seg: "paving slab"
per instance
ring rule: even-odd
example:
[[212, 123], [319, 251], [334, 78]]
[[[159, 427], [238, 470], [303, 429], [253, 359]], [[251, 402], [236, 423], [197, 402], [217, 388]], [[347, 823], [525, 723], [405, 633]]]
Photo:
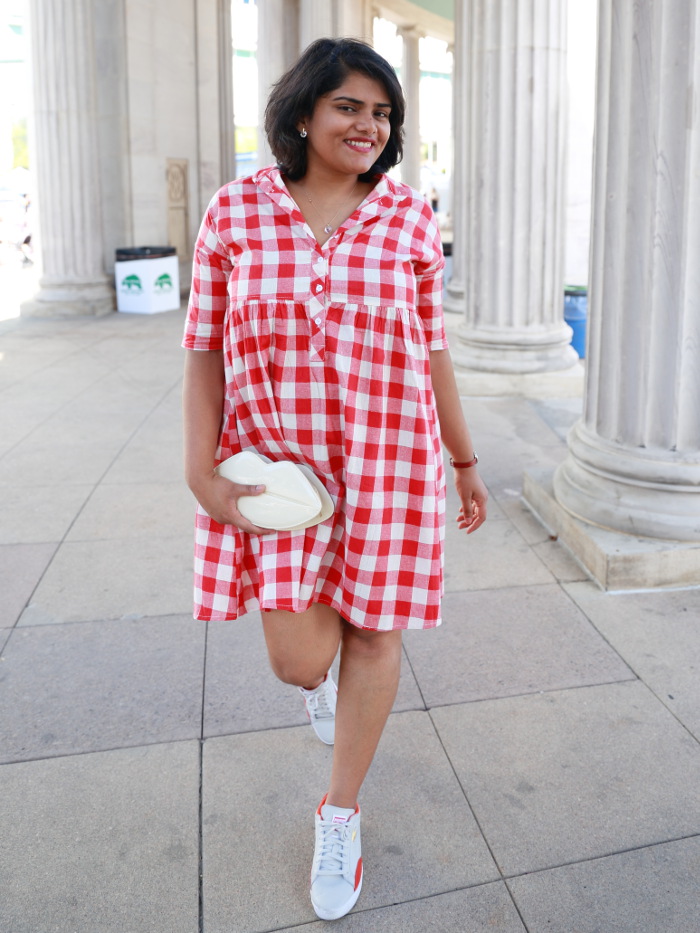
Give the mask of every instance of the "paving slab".
[[700, 832], [700, 746], [642, 683], [631, 682], [437, 708], [430, 714], [497, 862], [505, 875], [520, 874], [675, 839]]
[[[259, 612], [253, 612], [238, 620], [230, 622], [213, 622], [208, 624], [206, 675], [205, 679], [204, 736], [223, 735], [308, 724], [308, 720], [301, 697], [294, 687], [280, 682], [270, 669]], [[424, 704], [410, 667], [404, 657], [398, 693], [393, 710], [424, 709]], [[338, 657], [332, 667], [336, 684], [338, 677]]]
[[63, 539], [94, 487], [90, 484], [80, 485], [36, 485], [32, 486], [3, 484], [0, 488], [0, 544], [58, 542]]
[[66, 403], [76, 398], [100, 381], [105, 375], [105, 363], [95, 356], [92, 348], [82, 349], [78, 347], [68, 348], [59, 357], [43, 354], [36, 358], [34, 349], [16, 345], [13, 349], [5, 350], [10, 366], [14, 365], [21, 374], [20, 378], [4, 390], [3, 397], [12, 401], [12, 409], [18, 404], [26, 405], [25, 415], [31, 410], [38, 416], [47, 416], [63, 407]]
[[57, 548], [57, 543], [34, 543], [30, 544], [0, 544], [0, 587], [2, 594], [0, 601], [0, 625], [11, 627], [15, 624], [49, 564]]
[[555, 578], [527, 543], [514, 525], [507, 518], [489, 517], [486, 523], [474, 533], [468, 535], [454, 523], [448, 523], [445, 536], [445, 589], [447, 593], [468, 590], [486, 590], [501, 587], [514, 587], [528, 584], [553, 583]]
[[73, 397], [73, 393], [57, 392], [52, 399], [50, 394], [43, 398], [40, 392], [28, 394], [26, 388], [21, 384], [3, 391], [0, 412], [0, 434], [5, 450], [3, 454], [30, 436], [32, 432], [49, 423], [65, 405], [68, 398]]
[[167, 366], [159, 365], [148, 355], [143, 354], [138, 357], [129, 357], [123, 364], [109, 372], [88, 391], [75, 398], [67, 407], [86, 418], [102, 413], [110, 418], [119, 413], [129, 412], [142, 419], [148, 415], [179, 378], [179, 373], [173, 371], [172, 363]]
[[[3, 428], [20, 427], [23, 421], [30, 428], [54, 419], [57, 413], [73, 408], [84, 416], [103, 410], [106, 415], [128, 408], [136, 413], [153, 404], [153, 391], [171, 385], [177, 374], [171, 365], [160, 365], [144, 352], [144, 347], [112, 337], [108, 339], [93, 342], [91, 346], [69, 352], [32, 372], [32, 362], [29, 363], [29, 371], [3, 391], [3, 399], [7, 402], [0, 417], [0, 424]], [[10, 356], [21, 367], [34, 360], [34, 348]]]
[[583, 398], [570, 398], [528, 399], [528, 403], [542, 421], [555, 432], [562, 442], [566, 442], [568, 434], [573, 425], [581, 418], [583, 409]]
[[176, 483], [143, 483], [117, 484], [101, 483], [95, 490], [66, 537], [66, 541], [93, 541], [123, 538], [148, 538], [178, 534], [186, 541], [193, 534], [194, 520], [194, 505], [192, 496], [182, 480]]
[[[553, 446], [563, 446], [560, 435], [543, 418], [541, 414], [529, 399], [508, 397], [502, 398], [473, 397], [462, 400], [462, 407], [471, 430], [483, 448], [483, 443], [500, 443], [502, 451], [506, 442], [509, 450], [520, 445], [531, 446], [538, 449]], [[514, 464], [517, 468], [523, 464]]]
[[20, 619], [20, 625], [49, 624], [64, 622], [122, 618], [126, 616], [158, 616], [184, 613], [192, 614], [192, 543], [187, 536], [173, 537], [133, 538], [95, 541], [65, 542], [60, 546], [52, 563]]
[[104, 478], [108, 482], [113, 484], [139, 482], [150, 483], [182, 481], [183, 473], [183, 452], [181, 436], [177, 430], [168, 430], [166, 425], [154, 429], [153, 421], [149, 419], [139, 431], [135, 433], [110, 467]]
[[553, 540], [553, 536], [548, 531], [535, 517], [521, 498], [511, 498], [498, 502], [502, 512], [514, 524], [528, 544], [534, 545]]
[[497, 501], [503, 515], [509, 519], [518, 530], [533, 552], [550, 572], [557, 581], [564, 582], [587, 580], [588, 575], [584, 568], [576, 561], [570, 551], [538, 521], [521, 498], [505, 498]]
[[124, 412], [106, 419], [98, 413], [84, 419], [78, 412], [62, 412], [50, 421], [41, 425], [5, 455], [0, 462], [0, 483], [30, 486], [52, 483], [94, 484], [99, 481], [115, 457], [144, 418], [140, 413]]
[[199, 737], [201, 730], [205, 630], [203, 624], [181, 617], [25, 627], [15, 629], [4, 650], [0, 672], [0, 761], [16, 761]]
[[542, 562], [558, 582], [563, 583], [578, 581], [585, 581], [590, 579], [590, 575], [574, 557], [570, 551], [559, 540], [549, 540], [532, 546], [532, 551]]
[[469, 701], [634, 679], [635, 675], [557, 585], [446, 594], [443, 603], [443, 625], [433, 632], [407, 632], [403, 638], [406, 652], [428, 708]]
[[638, 593], [605, 593], [592, 583], [567, 586], [567, 592], [586, 614], [594, 625], [668, 708], [700, 741], [700, 589]]
[[700, 869], [700, 837], [689, 838], [509, 880], [508, 884], [530, 933], [608, 933], [696, 933], [700, 928], [698, 912], [698, 873]]
[[[493, 883], [478, 887], [436, 896], [399, 905], [371, 910], [356, 909], [342, 921], [342, 933], [396, 933], [401, 930], [407, 933], [492, 933], [527, 933], [503, 883]], [[309, 933], [337, 929], [339, 921], [328, 922], [317, 921], [301, 928]], [[298, 933], [300, 927], [289, 927], [278, 933]]]
[[553, 469], [566, 457], [567, 449], [556, 431], [552, 429], [525, 398], [468, 398], [461, 403], [480, 456], [480, 472], [493, 498], [498, 501], [519, 498], [521, 494], [524, 469], [536, 467]]
[[183, 481], [183, 450], [181, 416], [181, 386], [178, 384], [133, 435], [113, 463], [105, 477], [105, 481], [111, 483], [130, 483], [135, 482], [154, 483]]
[[[331, 761], [329, 751], [304, 727], [210, 739], [205, 742], [203, 780], [204, 930], [209, 933], [268, 931], [317, 920], [308, 900], [309, 871], [313, 852], [313, 813], [327, 787]], [[499, 879], [487, 849], [426, 713], [410, 712], [392, 715], [362, 792], [364, 881], [359, 909], [377, 908]]]
[[75, 352], [78, 348], [75, 342], [57, 337], [42, 337], [36, 334], [30, 350], [27, 346], [27, 340], [19, 334], [6, 332], [8, 325], [4, 322], [0, 322], [0, 353], [2, 353], [2, 365], [0, 369], [0, 390], [11, 391], [14, 387], [23, 383], [29, 385], [42, 376], [44, 371]]
[[0, 766], [0, 821], [3, 828], [0, 862], [3, 892], [0, 907], [0, 928], [8, 933], [175, 933], [198, 933], [198, 830], [199, 750], [197, 741], [82, 755]]
[[562, 445], [514, 452], [513, 459], [520, 464], [516, 467], [510, 459], [511, 449], [509, 444], [508, 457], [499, 456], [494, 448], [494, 463], [486, 471], [486, 467], [481, 471], [493, 499], [502, 504], [522, 497], [525, 483], [525, 471], [521, 464], [526, 463], [529, 470], [551, 473], [566, 459], [567, 448]]

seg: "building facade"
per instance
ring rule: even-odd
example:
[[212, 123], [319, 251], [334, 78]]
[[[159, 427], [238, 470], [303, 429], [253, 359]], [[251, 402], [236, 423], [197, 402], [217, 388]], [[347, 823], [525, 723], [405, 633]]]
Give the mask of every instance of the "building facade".
[[[663, 542], [653, 560], [640, 561], [628, 577], [633, 585], [700, 584], [700, 305], [697, 257], [700, 253], [700, 1], [599, 0], [596, 121], [590, 290], [590, 318], [584, 416], [571, 434], [569, 457], [552, 482], [528, 481], [525, 495], [594, 573], [587, 527]], [[567, 0], [384, 0], [258, 0], [258, 100], [306, 44], [322, 34], [372, 37], [374, 16], [392, 20], [403, 38], [402, 78], [409, 102], [404, 180], [420, 185], [419, 40], [428, 34], [449, 42], [454, 55], [452, 208], [453, 266], [446, 305], [462, 319], [454, 349], [457, 366], [509, 374], [563, 371], [577, 364], [563, 310], [567, 137]], [[232, 109], [231, 47], [236, 28], [228, 0], [69, 0], [58, 15], [53, 0], [31, 0], [36, 132], [43, 268], [39, 292], [23, 311], [34, 314], [102, 314], [114, 309], [110, 266], [116, 247], [166, 242], [177, 246], [187, 280], [189, 256], [201, 215], [213, 191], [236, 173], [236, 156]]]

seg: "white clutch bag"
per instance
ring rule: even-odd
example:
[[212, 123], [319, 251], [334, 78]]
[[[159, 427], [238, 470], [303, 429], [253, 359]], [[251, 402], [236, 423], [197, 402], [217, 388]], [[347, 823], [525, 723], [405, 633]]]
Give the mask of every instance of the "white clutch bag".
[[245, 485], [265, 485], [266, 491], [258, 496], [241, 496], [238, 500], [238, 509], [244, 517], [260, 527], [281, 531], [285, 530], [296, 531], [311, 527], [329, 518], [334, 513], [334, 503], [324, 486], [309, 467], [289, 461], [272, 462], [266, 457], [252, 450], [244, 450], [217, 465], [216, 472], [228, 480]]

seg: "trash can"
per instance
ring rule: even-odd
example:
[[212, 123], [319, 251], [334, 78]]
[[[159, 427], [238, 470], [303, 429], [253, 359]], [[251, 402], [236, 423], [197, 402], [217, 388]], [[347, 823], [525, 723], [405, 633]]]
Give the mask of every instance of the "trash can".
[[565, 322], [572, 328], [573, 333], [570, 343], [576, 351], [581, 359], [585, 359], [586, 341], [587, 309], [587, 289], [582, 286], [565, 286], [564, 315]]
[[118, 311], [145, 314], [149, 314], [178, 309], [180, 305], [179, 266], [175, 248], [168, 246], [146, 246], [116, 249], [115, 278]]

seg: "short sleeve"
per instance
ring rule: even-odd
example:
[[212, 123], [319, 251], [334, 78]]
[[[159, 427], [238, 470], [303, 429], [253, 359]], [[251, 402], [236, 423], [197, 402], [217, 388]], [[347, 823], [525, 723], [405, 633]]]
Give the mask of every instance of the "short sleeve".
[[440, 233], [431, 207], [426, 200], [415, 234], [420, 243], [420, 253], [414, 264], [417, 286], [416, 302], [417, 310], [423, 325], [428, 351], [447, 349], [448, 343], [445, 331], [442, 303], [443, 273], [445, 262]]
[[218, 350], [223, 348], [224, 325], [228, 296], [227, 288], [232, 266], [228, 253], [217, 232], [218, 194], [211, 202], [203, 220], [195, 246], [191, 288], [184, 337], [182, 344], [185, 349], [202, 350]]

